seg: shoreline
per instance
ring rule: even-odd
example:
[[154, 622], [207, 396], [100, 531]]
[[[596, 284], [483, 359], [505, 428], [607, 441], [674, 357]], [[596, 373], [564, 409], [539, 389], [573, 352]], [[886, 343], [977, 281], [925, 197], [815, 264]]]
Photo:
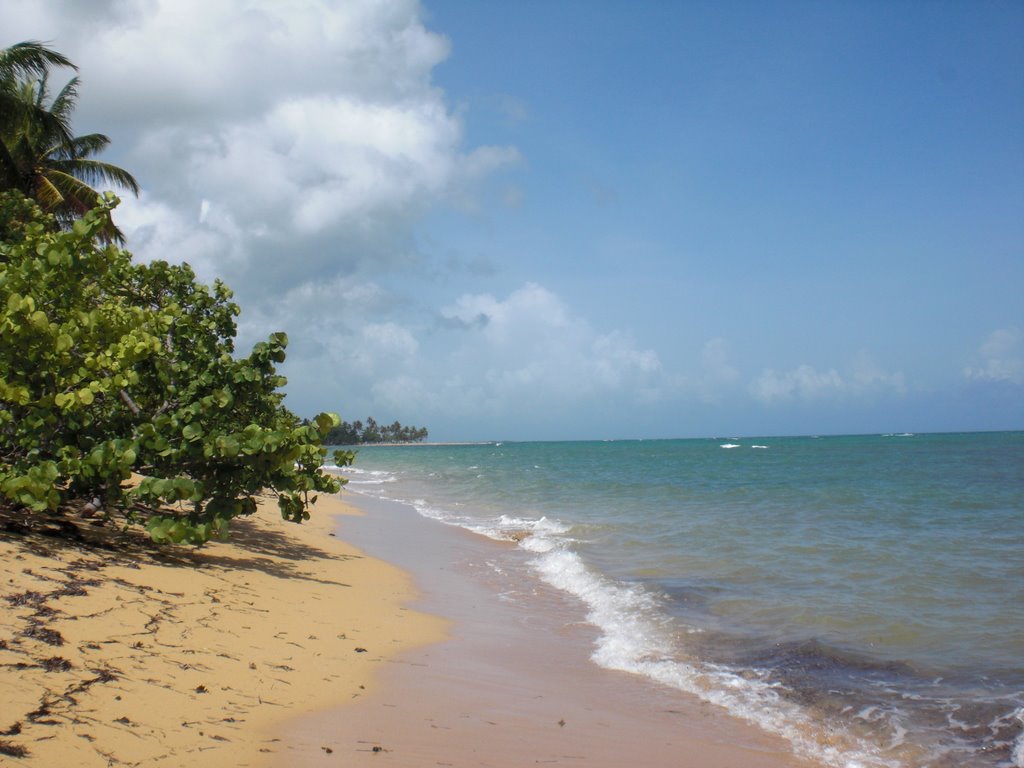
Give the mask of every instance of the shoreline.
[[605, 671], [588, 658], [595, 633], [580, 608], [554, 589], [532, 587], [527, 602], [505, 599], [490, 567], [517, 548], [422, 518], [409, 508], [399, 511], [355, 494], [322, 498], [306, 525], [285, 524], [269, 498], [252, 518], [234, 521], [232, 541], [194, 549], [148, 546], [141, 537], [75, 521], [80, 540], [55, 533], [9, 534], [0, 517], [0, 595], [9, 613], [0, 630], [0, 691], [7, 701], [0, 727], [0, 748], [23, 747], [27, 754], [0, 753], [0, 766], [179, 765], [192, 760], [257, 768], [319, 766], [331, 757], [357, 764], [366, 759], [396, 768], [438, 764], [506, 768], [535, 763], [600, 767], [690, 765], [702, 768], [811, 768], [782, 741], [711, 706], [626, 673]]
[[[790, 744], [691, 696], [631, 674], [602, 669], [589, 658], [597, 630], [586, 621], [584, 609], [563, 593], [542, 584], [522, 583], [523, 594], [509, 594], [508, 567], [523, 554], [515, 546], [422, 518], [412, 509], [360, 495], [351, 503], [367, 514], [343, 520], [343, 536], [374, 556], [395, 564], [411, 574], [420, 589], [413, 607], [452, 621], [449, 636], [444, 642], [405, 651], [384, 667], [375, 690], [351, 706], [329, 709], [291, 721], [291, 732], [299, 741], [322, 740], [357, 766], [365, 760], [397, 768], [429, 765], [515, 767], [530, 764], [585, 765], [591, 768], [690, 766], [705, 768], [812, 768], [817, 764], [795, 757]], [[278, 765], [310, 766], [322, 764], [312, 759]]]
[[387, 660], [413, 647], [439, 641], [446, 635], [446, 622], [407, 607], [416, 594], [410, 576], [389, 563], [368, 556], [335, 536], [336, 519], [358, 513], [336, 497], [321, 496], [308, 522], [299, 526], [282, 520], [273, 499], [263, 499], [253, 517], [232, 521], [232, 540], [199, 548], [153, 546], [143, 532], [91, 526], [88, 521], [67, 519], [34, 526], [30, 533], [16, 514], [0, 514], [0, 604], [5, 613], [0, 629], [0, 694], [5, 699], [0, 727], [0, 765], [25, 766], [181, 765], [187, 762], [258, 767], [324, 753], [322, 742], [298, 740], [283, 725], [287, 720], [364, 696], [375, 688], [377, 675]]

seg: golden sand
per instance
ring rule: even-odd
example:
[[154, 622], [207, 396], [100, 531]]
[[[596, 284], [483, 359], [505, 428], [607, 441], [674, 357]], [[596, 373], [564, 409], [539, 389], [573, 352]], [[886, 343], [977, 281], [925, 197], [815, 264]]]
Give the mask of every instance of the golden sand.
[[335, 515], [353, 512], [336, 498], [321, 497], [310, 522], [300, 526], [282, 521], [272, 500], [266, 500], [253, 517], [234, 522], [232, 541], [196, 548], [150, 546], [139, 533], [122, 534], [78, 520], [26, 527], [6, 517], [0, 523], [0, 765], [24, 766], [198, 765], [263, 766], [330, 752], [330, 747], [281, 726], [298, 715], [351, 701], [373, 690], [375, 670], [401, 651], [442, 639], [446, 629], [443, 621], [403, 607], [413, 598], [413, 586], [404, 572], [365, 555], [331, 535]]

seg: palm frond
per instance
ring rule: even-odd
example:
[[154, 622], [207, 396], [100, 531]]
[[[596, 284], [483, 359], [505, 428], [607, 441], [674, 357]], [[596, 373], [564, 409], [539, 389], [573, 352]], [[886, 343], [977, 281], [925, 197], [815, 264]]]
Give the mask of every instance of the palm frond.
[[51, 151], [54, 157], [59, 156], [68, 159], [78, 159], [87, 158], [101, 152], [109, 146], [110, 138], [103, 134], [97, 133], [76, 137], [53, 147]]
[[74, 137], [69, 122], [74, 103], [62, 102], [59, 110], [55, 111], [47, 107], [48, 90], [45, 76], [38, 79], [21, 81], [8, 94], [0, 94], [0, 116], [0, 135], [10, 140], [18, 135], [31, 135], [33, 142], [42, 145], [68, 141]]
[[36, 41], [25, 41], [0, 50], [0, 137], [10, 140], [15, 133], [25, 130], [31, 125], [42, 126], [51, 136], [66, 140], [72, 136], [66, 120], [52, 116], [45, 106], [47, 94], [46, 81], [49, 70], [54, 67], [66, 67], [77, 70], [74, 64], [61, 54]]
[[76, 158], [54, 161], [51, 167], [56, 170], [73, 177], [93, 187], [112, 185], [130, 191], [137, 196], [141, 190], [138, 183], [130, 173], [112, 164], [85, 158]]
[[[76, 177], [54, 168], [46, 170], [47, 183], [63, 197], [60, 207], [53, 211], [59, 220], [67, 224], [79, 218], [100, 203], [100, 196], [92, 187]], [[123, 234], [108, 215], [106, 224], [99, 237], [104, 241], [124, 244], [125, 239]]]
[[7, 145], [1, 138], [0, 140], [0, 190], [15, 189], [19, 188], [20, 173], [15, 159]]
[[57, 213], [59, 213], [61, 206], [65, 203], [65, 198], [60, 189], [45, 175], [35, 179], [34, 197], [45, 210]]
[[[49, 108], [50, 113], [57, 117], [66, 123], [70, 123], [71, 115], [76, 106], [78, 97], [78, 87], [80, 84], [80, 78], [76, 76], [69, 80], [68, 82], [53, 99]], [[42, 81], [45, 83], [45, 76]]]
[[25, 41], [0, 50], [0, 82], [43, 75], [52, 67], [66, 67], [77, 71], [77, 67], [63, 55], [49, 48], [45, 44], [38, 41]]
[[48, 80], [48, 73], [44, 72], [41, 76], [35, 79], [28, 79], [24, 80], [21, 86], [23, 97], [26, 102], [30, 102], [38, 109], [44, 109], [49, 95]]

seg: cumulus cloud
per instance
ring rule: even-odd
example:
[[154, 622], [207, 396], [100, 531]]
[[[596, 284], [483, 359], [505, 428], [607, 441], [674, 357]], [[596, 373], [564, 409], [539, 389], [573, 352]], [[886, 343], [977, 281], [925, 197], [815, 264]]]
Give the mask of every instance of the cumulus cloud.
[[[638, 345], [628, 332], [620, 329], [597, 330], [555, 293], [541, 285], [529, 282], [504, 296], [467, 292], [436, 310], [436, 321], [399, 320], [397, 313], [384, 311], [395, 298], [379, 287], [346, 280], [321, 289], [327, 294], [363, 295], [366, 305], [357, 312], [345, 301], [320, 334], [311, 330], [296, 341], [305, 351], [295, 359], [289, 358], [286, 372], [293, 384], [289, 389], [304, 400], [328, 390], [340, 392], [336, 406], [347, 414], [388, 413], [388, 418], [435, 424], [454, 420], [486, 425], [519, 413], [522, 419], [558, 418], [560, 414], [585, 412], [610, 399], [624, 403], [648, 403], [664, 391], [662, 364], [656, 352]], [[305, 288], [286, 295], [298, 310], [315, 295]]]
[[354, 368], [358, 372], [372, 375], [383, 365], [393, 365], [396, 360], [401, 361], [405, 365], [411, 365], [419, 347], [418, 342], [409, 329], [393, 322], [367, 324], [360, 330], [358, 342], [353, 345], [353, 353], [347, 361], [349, 365], [346, 370]]
[[83, 5], [72, 0], [5, 0], [5, 34], [14, 40], [46, 38], [80, 66], [84, 82], [77, 123], [95, 124], [114, 137], [115, 158], [136, 173], [146, 193], [140, 201], [126, 200], [117, 217], [137, 257], [192, 262], [205, 277], [215, 273], [226, 278], [241, 296], [259, 297], [324, 275], [406, 264], [411, 256], [412, 228], [427, 209], [445, 200], [465, 208], [478, 181], [519, 158], [514, 147], [464, 147], [462, 115], [447, 106], [443, 92], [431, 83], [432, 70], [449, 55], [450, 41], [425, 27], [417, 0], [355, 0], [346, 3], [172, 0], [111, 0]]
[[166, 260], [173, 263], [188, 262], [195, 270], [201, 281], [208, 282], [247, 262], [244, 241], [234, 223], [222, 210], [211, 207], [208, 201], [203, 200], [192, 215], [154, 197], [145, 190], [139, 199], [125, 198], [117, 211], [117, 220], [123, 231], [131, 233], [131, 246], [138, 261]]
[[484, 396], [496, 400], [535, 396], [538, 392], [549, 398], [576, 398], [606, 391], [625, 391], [639, 397], [648, 397], [662, 365], [655, 351], [638, 348], [629, 334], [622, 331], [598, 333], [584, 319], [574, 315], [562, 299], [541, 285], [528, 283], [501, 300], [489, 294], [465, 294], [441, 311], [442, 327], [459, 330], [460, 335], [451, 356], [459, 361], [458, 370], [470, 373], [469, 379], [484, 383]]
[[815, 398], [829, 392], [833, 393], [841, 391], [845, 386], [844, 380], [834, 368], [820, 372], [810, 365], [804, 364], [792, 370], [784, 372], [768, 369], [764, 370], [752, 385], [752, 392], [757, 399], [766, 402], [791, 399], [795, 397], [806, 398]]
[[969, 379], [981, 381], [1008, 382], [1019, 385], [1024, 383], [1024, 331], [1016, 327], [994, 330], [977, 352], [978, 365], [965, 367], [962, 374]]
[[907, 391], [907, 387], [904, 374], [900, 372], [888, 372], [881, 367], [865, 352], [860, 352], [853, 360], [848, 377], [848, 389], [858, 394], [881, 391], [888, 391], [904, 395]]
[[882, 393], [902, 394], [906, 392], [905, 378], [901, 372], [889, 373], [881, 368], [864, 352], [855, 358], [849, 371], [844, 375], [833, 367], [822, 371], [806, 363], [787, 371], [766, 369], [750, 383], [750, 393], [762, 403], [773, 403], [797, 400], [823, 400], [842, 397], [860, 397]]
[[296, 98], [341, 92], [366, 100], [386, 102], [417, 101], [430, 86], [431, 70], [449, 55], [449, 40], [423, 27], [417, 0], [350, 0], [344, 3], [298, 2], [282, 3], [269, 0], [206, 2], [199, 0], [98, 0], [85, 4], [72, 0], [5, 0], [5, 28], [10, 37], [52, 39], [81, 66], [92, 95], [82, 108], [123, 125], [213, 124], [266, 113], [286, 93]]

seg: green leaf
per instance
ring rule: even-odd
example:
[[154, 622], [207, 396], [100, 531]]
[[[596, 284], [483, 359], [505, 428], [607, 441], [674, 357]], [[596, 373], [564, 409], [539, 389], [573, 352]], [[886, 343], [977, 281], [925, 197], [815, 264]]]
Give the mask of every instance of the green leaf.
[[72, 348], [74, 341], [72, 337], [66, 333], [62, 333], [57, 338], [55, 344], [55, 350], [58, 352], [64, 352]]
[[[305, 425], [283, 407], [283, 380], [275, 366], [285, 360], [287, 336], [277, 332], [247, 353], [235, 349], [237, 307], [228, 288], [219, 282], [211, 288], [197, 282], [191, 267], [160, 262], [134, 264], [131, 255], [97, 239], [114, 203], [104, 201], [69, 231], [15, 193], [0, 192], [0, 427], [3, 435], [4, 462], [0, 467], [0, 505], [13, 501], [41, 511], [75, 499], [100, 495], [111, 505], [121, 504], [121, 485], [130, 469], [149, 474], [128, 496], [150, 504], [188, 502], [188, 519], [167, 515], [137, 516], [155, 542], [199, 543], [228, 534], [230, 519], [253, 512], [255, 495], [267, 489], [288, 500], [282, 510], [292, 520], [306, 519], [306, 493], [336, 490], [339, 482], [321, 472], [322, 437], [339, 422], [328, 413]], [[121, 390], [131, 395], [123, 408]]]
[[189, 528], [184, 523], [179, 521], [174, 523], [167, 531], [166, 535], [173, 543], [180, 543], [185, 539], [189, 532]]

